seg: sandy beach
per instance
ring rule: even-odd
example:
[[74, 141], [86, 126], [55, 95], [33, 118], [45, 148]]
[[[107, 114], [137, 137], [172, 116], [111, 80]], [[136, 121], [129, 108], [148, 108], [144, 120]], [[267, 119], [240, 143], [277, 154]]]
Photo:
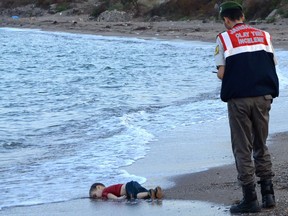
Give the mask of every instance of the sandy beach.
[[[166, 215], [229, 215], [229, 209], [230, 205], [242, 198], [241, 189], [237, 184], [235, 167], [232, 156], [228, 123], [228, 118], [213, 122], [202, 127], [194, 126], [179, 128], [169, 134], [164, 134], [151, 144], [151, 149], [146, 157], [137, 161], [131, 166], [125, 168], [129, 173], [147, 178], [145, 186], [152, 187], [159, 184], [164, 188], [165, 194], [164, 200], [151, 202], [141, 201], [137, 203], [92, 201], [88, 199], [81, 199], [64, 202], [40, 205], [8, 208], [0, 210], [0, 215], [93, 215], [97, 214], [110, 215], [145, 215], [149, 214]], [[111, 36], [135, 37], [140, 38], [153, 38], [175, 40], [188, 40], [214, 42], [217, 34], [225, 30], [222, 23], [213, 21], [147, 22], [108, 23], [91, 21], [86, 17], [63, 17], [59, 15], [46, 17], [14, 19], [5, 17], [0, 19], [0, 27], [31, 28], [52, 31], [60, 31]], [[288, 94], [283, 91], [280, 97], [274, 101], [271, 112], [270, 133], [268, 143], [275, 173], [274, 185], [277, 203], [277, 207], [254, 215], [288, 215], [288, 161], [287, 156], [288, 126], [285, 119], [288, 102]], [[200, 146], [208, 146], [215, 149], [219, 157], [223, 158], [223, 164], [214, 164], [216, 168], [201, 170], [196, 173], [191, 174], [191, 167], [197, 166], [188, 160], [194, 153], [188, 144], [193, 142], [197, 142]], [[288, 50], [288, 20], [284, 19], [271, 24], [263, 23], [255, 26], [271, 33], [275, 48]], [[203, 155], [203, 159], [207, 163], [213, 164], [213, 158]], [[261, 201], [259, 186], [257, 186], [259, 201]], [[206, 165], [200, 164], [203, 168]], [[225, 152], [220, 151], [225, 148]]]
[[[119, 36], [143, 38], [150, 38], [171, 39], [205, 41], [214, 42], [218, 33], [225, 31], [225, 28], [221, 21], [207, 20], [175, 21], [147, 22], [132, 21], [126, 22], [99, 22], [90, 20], [88, 16], [63, 16], [58, 14], [48, 16], [16, 19], [12, 19], [11, 17], [4, 17], [0, 18], [0, 27], [31, 28], [41, 29], [51, 31], [60, 31], [84, 33], [111, 36]], [[272, 23], [260, 22], [253, 26], [272, 33], [273, 43], [276, 48], [288, 48], [288, 31], [287, 27], [288, 23], [288, 19], [282, 19]]]

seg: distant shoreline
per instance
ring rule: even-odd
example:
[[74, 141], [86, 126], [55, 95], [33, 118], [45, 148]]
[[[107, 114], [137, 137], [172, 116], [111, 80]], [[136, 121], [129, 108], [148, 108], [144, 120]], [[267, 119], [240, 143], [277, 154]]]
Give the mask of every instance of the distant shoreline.
[[[140, 22], [136, 21], [122, 22], [100, 22], [89, 20], [88, 16], [83, 15], [81, 16], [64, 16], [57, 14], [53, 15], [38, 17], [14, 19], [10, 17], [0, 17], [0, 27], [30, 28], [34, 28], [44, 30], [66, 32], [84, 33], [107, 36], [123, 36], [141, 38], [179, 39], [186, 40], [191, 40], [211, 42], [215, 42], [215, 39], [218, 33], [225, 31], [225, 27], [221, 22], [196, 20], [186, 21], [172, 21], [150, 22]], [[274, 48], [283, 48], [288, 49], [288, 19], [282, 19], [274, 23], [261, 23], [253, 26], [269, 32], [272, 36]]]

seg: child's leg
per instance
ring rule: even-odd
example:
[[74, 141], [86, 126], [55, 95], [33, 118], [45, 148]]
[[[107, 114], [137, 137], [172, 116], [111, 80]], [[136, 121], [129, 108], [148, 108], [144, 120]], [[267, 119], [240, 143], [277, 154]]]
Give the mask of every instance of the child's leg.
[[131, 181], [133, 182], [127, 183], [126, 188], [129, 183], [133, 192], [133, 198], [143, 199], [147, 199], [149, 198], [153, 199], [157, 198], [158, 199], [162, 199], [163, 197], [163, 193], [162, 188], [158, 186], [154, 189], [147, 190], [147, 189], [142, 186], [137, 182], [135, 181]]
[[142, 187], [139, 183], [135, 181], [131, 181], [126, 184], [126, 192], [128, 197], [131, 198], [137, 198], [141, 199], [145, 198], [149, 198], [149, 192], [146, 188]]
[[137, 194], [137, 199], [144, 199], [149, 198], [149, 193], [147, 192], [141, 192]]

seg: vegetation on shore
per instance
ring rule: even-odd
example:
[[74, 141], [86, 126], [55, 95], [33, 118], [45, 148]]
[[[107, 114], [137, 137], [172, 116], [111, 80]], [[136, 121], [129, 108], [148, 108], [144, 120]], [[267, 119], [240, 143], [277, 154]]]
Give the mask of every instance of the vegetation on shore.
[[[51, 13], [55, 13], [67, 10], [74, 10], [75, 13], [82, 14], [87, 14], [96, 17], [106, 10], [117, 10], [126, 12], [134, 15], [134, 17], [152, 17], [156, 16], [171, 20], [198, 19], [207, 19], [217, 16], [217, 8], [224, 0], [168, 0], [164, 1], [156, 0], [152, 1], [144, 0], [1, 0], [0, 5], [1, 12], [8, 10], [5, 14], [9, 14], [9, 10], [13, 10], [13, 9], [29, 5], [46, 10]], [[288, 18], [288, 0], [234, 0], [243, 5], [247, 19], [253, 20], [258, 19], [264, 19], [275, 10], [274, 18], [277, 14], [277, 16], [284, 18]], [[154, 2], [153, 7], [145, 5], [145, 1], [148, 5], [148, 3]], [[54, 10], [50, 10], [52, 6]]]

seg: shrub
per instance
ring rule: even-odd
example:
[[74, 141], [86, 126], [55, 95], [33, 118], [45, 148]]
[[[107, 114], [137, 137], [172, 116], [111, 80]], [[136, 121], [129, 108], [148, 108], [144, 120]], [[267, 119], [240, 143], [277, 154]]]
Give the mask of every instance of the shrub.
[[279, 14], [284, 18], [288, 18], [288, 10], [284, 8], [280, 8], [282, 9], [279, 9]]
[[119, 3], [114, 4], [109, 7], [108, 10], [112, 11], [110, 10], [116, 10], [120, 11], [124, 9], [123, 3], [122, 5], [119, 1]]
[[271, 11], [273, 11], [281, 1], [282, 0], [247, 0], [243, 2], [246, 18], [249, 19], [261, 18], [263, 19], [267, 17]]
[[36, 0], [36, 4], [37, 6], [46, 8], [50, 6], [52, 4], [58, 4], [57, 8], [59, 5], [59, 10], [63, 10], [62, 11], [66, 8], [66, 10], [70, 2], [71, 3], [75, 1], [71, 0]]
[[199, 18], [215, 16], [217, 14], [218, 14], [214, 7], [217, 1], [218, 0], [200, 0], [202, 1], [196, 0], [178, 0], [176, 1], [171, 1], [165, 4], [164, 4], [158, 8], [151, 11], [151, 15], [154, 16], [154, 15], [161, 16], [167, 16], [171, 19], [182, 19], [182, 17], [188, 17]]
[[13, 8], [21, 6], [23, 6], [34, 3], [34, 1], [32, 0], [1, 0], [1, 7], [6, 8]]
[[97, 17], [102, 13], [107, 10], [108, 10], [108, 6], [107, 2], [104, 2], [99, 5], [94, 7], [91, 14], [92, 17]]

